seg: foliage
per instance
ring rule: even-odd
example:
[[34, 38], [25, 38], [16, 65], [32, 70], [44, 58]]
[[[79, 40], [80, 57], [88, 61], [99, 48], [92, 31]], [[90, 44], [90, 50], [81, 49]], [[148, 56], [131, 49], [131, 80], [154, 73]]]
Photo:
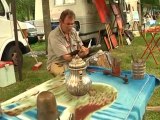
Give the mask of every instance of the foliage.
[[[29, 20], [34, 18], [35, 0], [16, 0], [16, 7], [17, 19], [21, 21]], [[9, 5], [12, 1], [13, 0], [6, 0]]]
[[160, 5], [160, 1], [158, 0], [141, 0], [142, 3], [154, 5]]

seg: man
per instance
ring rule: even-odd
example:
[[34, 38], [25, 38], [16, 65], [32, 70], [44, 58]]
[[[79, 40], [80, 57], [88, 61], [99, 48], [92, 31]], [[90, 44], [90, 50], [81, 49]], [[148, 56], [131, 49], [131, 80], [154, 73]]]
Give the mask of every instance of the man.
[[48, 53], [47, 70], [55, 76], [63, 74], [64, 71], [68, 63], [71, 61], [75, 54], [72, 54], [76, 51], [78, 51], [77, 53], [81, 58], [85, 57], [89, 53], [89, 49], [85, 47], [84, 47], [82, 42], [77, 34], [76, 30], [73, 27], [75, 20], [75, 14], [72, 10], [68, 9], [66, 9], [61, 13], [59, 21], [59, 26], [55, 28], [55, 29], [51, 31], [48, 37]]

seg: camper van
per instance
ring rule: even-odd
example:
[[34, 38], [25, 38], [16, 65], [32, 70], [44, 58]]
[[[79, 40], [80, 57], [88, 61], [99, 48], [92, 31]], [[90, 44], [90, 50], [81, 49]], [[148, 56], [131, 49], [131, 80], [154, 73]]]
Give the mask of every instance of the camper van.
[[[96, 8], [92, 2], [92, 0], [49, 0], [50, 10], [50, 14], [52, 29], [53, 29], [57, 26], [59, 21], [59, 17], [62, 11], [66, 9], [70, 9], [74, 11], [76, 15], [76, 20], [75, 25], [78, 32], [79, 30], [79, 35], [83, 41], [92, 39], [98, 37], [98, 31], [103, 32], [105, 29], [104, 25], [101, 23]], [[38, 35], [44, 33], [43, 26], [43, 19], [42, 4], [42, 0], [35, 0], [35, 20], [34, 24], [37, 28]]]
[[[6, 1], [7, 0], [0, 0], [0, 29], [1, 27], [0, 32], [0, 60], [6, 61], [11, 60], [15, 63], [17, 62], [16, 55], [15, 39], [14, 34], [13, 20], [11, 20], [12, 18], [11, 11], [10, 13], [9, 7]], [[20, 31], [19, 29], [18, 31], [18, 41], [21, 52], [21, 60], [23, 60], [22, 58], [22, 54], [24, 54], [28, 52], [29, 52], [29, 50], [27, 46], [27, 43], [24, 37]], [[23, 32], [27, 31], [27, 29], [25, 23], [21, 22], [19, 22], [19, 24]]]

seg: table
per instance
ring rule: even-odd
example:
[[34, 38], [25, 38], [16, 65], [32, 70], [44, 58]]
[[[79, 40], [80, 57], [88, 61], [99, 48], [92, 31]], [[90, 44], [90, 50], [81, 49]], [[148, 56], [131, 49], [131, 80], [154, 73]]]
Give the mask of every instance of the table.
[[[140, 80], [133, 80], [132, 77], [131, 71], [124, 71], [120, 74], [123, 75], [127, 75], [129, 80], [129, 84], [125, 84], [122, 82], [124, 81], [119, 78], [110, 76], [111, 75], [105, 75], [101, 72], [106, 69], [99, 67], [97, 67], [91, 66], [87, 68], [92, 70], [92, 73], [89, 74], [89, 76], [92, 80], [94, 83], [98, 83], [107, 84], [117, 89], [118, 93], [118, 95], [116, 99], [112, 104], [108, 106], [104, 106], [104, 107], [90, 114], [90, 119], [93, 120], [140, 120], [142, 119], [145, 112], [145, 108], [149, 100], [153, 93], [154, 89], [159, 83], [159, 79], [152, 75], [146, 74], [145, 75], [144, 79]], [[46, 90], [47, 90], [47, 86], [52, 85], [53, 85], [53, 80], [50, 80], [36, 87], [13, 98], [2, 103], [2, 108], [6, 110], [7, 109], [12, 109], [17, 107], [17, 108], [21, 105], [28, 104], [31, 106], [31, 107], [21, 112], [19, 115], [11, 116], [4, 114], [2, 119], [0, 120], [22, 120], [36, 120], [37, 116], [36, 103], [33, 102], [37, 101], [35, 100], [36, 96], [33, 100], [34, 94], [35, 96], [40, 92]], [[67, 106], [60, 105], [58, 104], [58, 111], [61, 112], [61, 115], [66, 112]], [[59, 104], [60, 99], [56, 99]], [[32, 105], [29, 103], [35, 103]], [[61, 120], [65, 120], [62, 117]]]
[[[155, 48], [156, 46], [158, 49], [160, 53], [160, 47], [159, 49], [158, 43], [160, 39], [160, 37], [156, 38], [156, 37], [160, 31], [160, 26], [154, 26], [156, 27], [151, 27], [148, 29], [141, 32], [141, 34], [146, 44], [146, 48], [143, 53], [141, 57], [142, 58], [144, 58], [145, 55], [147, 55], [146, 59], [145, 59], [146, 61], [151, 54], [156, 64], [158, 65], [158, 62], [155, 57], [153, 53], [153, 51]], [[146, 33], [149, 33], [151, 36], [151, 38], [148, 43], [145, 36]], [[147, 52], [147, 51], [149, 51], [148, 55]]]

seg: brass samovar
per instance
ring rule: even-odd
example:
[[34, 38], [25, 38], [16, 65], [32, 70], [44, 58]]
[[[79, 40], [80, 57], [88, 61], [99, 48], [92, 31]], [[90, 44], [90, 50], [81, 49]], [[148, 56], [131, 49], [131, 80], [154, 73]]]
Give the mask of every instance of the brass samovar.
[[75, 96], [82, 96], [86, 94], [87, 94], [87, 93], [90, 89], [92, 83], [91, 79], [87, 76], [86, 70], [87, 66], [85, 61], [81, 60], [83, 59], [81, 58], [77, 55], [76, 55], [69, 64], [69, 69], [70, 71], [69, 76], [66, 81], [66, 86], [69, 93]]

